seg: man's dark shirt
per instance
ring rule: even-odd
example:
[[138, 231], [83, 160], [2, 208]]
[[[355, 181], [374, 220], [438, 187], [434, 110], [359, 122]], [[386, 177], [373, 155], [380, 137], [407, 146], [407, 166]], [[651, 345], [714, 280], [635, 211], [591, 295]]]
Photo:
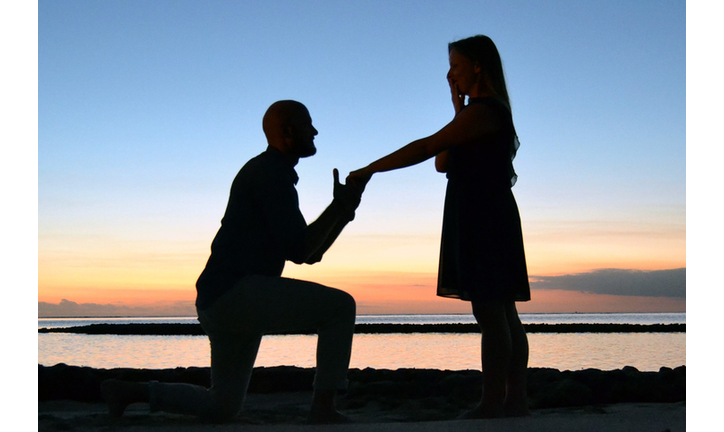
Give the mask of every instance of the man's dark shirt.
[[212, 243], [210, 257], [196, 284], [197, 292], [196, 307], [201, 310], [208, 307], [245, 275], [281, 276], [286, 259], [299, 264], [303, 263], [304, 232], [306, 223], [299, 209], [298, 197], [295, 187], [298, 180], [297, 174], [289, 160], [274, 148], [268, 147], [266, 151], [248, 161], [241, 169], [232, 183], [229, 201], [219, 230]]

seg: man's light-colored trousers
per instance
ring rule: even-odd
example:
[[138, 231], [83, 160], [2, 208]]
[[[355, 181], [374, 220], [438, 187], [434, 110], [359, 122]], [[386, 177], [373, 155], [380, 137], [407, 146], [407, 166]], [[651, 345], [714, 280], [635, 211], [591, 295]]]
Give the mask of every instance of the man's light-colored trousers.
[[356, 311], [354, 299], [343, 291], [310, 282], [285, 278], [253, 275], [245, 277], [221, 297], [209, 308], [199, 311], [199, 321], [209, 337], [211, 346], [211, 388], [188, 384], [151, 382], [149, 386], [150, 407], [152, 411], [161, 411], [196, 415], [213, 420], [223, 420], [235, 416], [242, 407], [261, 339], [264, 334], [286, 331], [316, 329], [318, 333], [317, 354], [317, 368], [314, 383], [314, 389], [345, 389], [347, 385], [347, 374], [350, 358]]

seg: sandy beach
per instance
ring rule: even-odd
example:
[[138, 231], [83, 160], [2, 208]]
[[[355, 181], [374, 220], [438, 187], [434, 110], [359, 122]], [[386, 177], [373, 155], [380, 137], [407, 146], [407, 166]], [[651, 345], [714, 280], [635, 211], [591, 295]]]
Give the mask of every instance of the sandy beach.
[[401, 406], [394, 410], [382, 411], [371, 406], [356, 410], [350, 409], [343, 411], [354, 420], [355, 424], [319, 426], [303, 424], [311, 395], [310, 391], [286, 393], [266, 395], [250, 394], [244, 412], [237, 421], [221, 425], [205, 423], [192, 417], [162, 413], [149, 414], [147, 404], [138, 404], [131, 406], [122, 420], [112, 419], [106, 412], [106, 406], [102, 403], [88, 403], [64, 400], [40, 402], [38, 408], [38, 432], [68, 430], [79, 432], [101, 430], [144, 432], [186, 431], [190, 432], [212, 430], [219, 432], [237, 430], [259, 432], [326, 431], [359, 432], [443, 432], [447, 431], [468, 432], [506, 431], [529, 432], [565, 431], [592, 432], [608, 431], [619, 432], [673, 432], [684, 431], [686, 427], [686, 402], [668, 403], [633, 403], [533, 410], [531, 417], [519, 418], [480, 420], [459, 420], [415, 421], [411, 419], [425, 414], [414, 406]]
[[121, 420], [110, 418], [99, 392], [100, 381], [110, 378], [143, 381], [185, 382], [208, 385], [209, 368], [141, 369], [98, 369], [59, 364], [51, 367], [38, 366], [38, 431], [72, 430], [77, 431], [105, 430], [132, 431], [190, 431], [211, 430], [288, 431], [473, 431], [625, 431], [645, 432], [684, 431], [686, 423], [686, 367], [662, 368], [657, 372], [642, 372], [630, 367], [609, 371], [594, 369], [571, 371], [531, 367], [528, 372], [530, 417], [483, 420], [455, 420], [460, 414], [474, 405], [480, 396], [481, 373], [473, 370], [456, 371], [429, 369], [353, 369], [349, 371], [350, 385], [348, 393], [338, 399], [338, 409], [353, 420], [354, 424], [325, 426], [305, 425], [312, 394], [313, 369], [292, 367], [255, 368], [244, 408], [237, 419], [224, 425], [211, 424], [190, 416], [150, 412], [147, 404], [133, 404]]

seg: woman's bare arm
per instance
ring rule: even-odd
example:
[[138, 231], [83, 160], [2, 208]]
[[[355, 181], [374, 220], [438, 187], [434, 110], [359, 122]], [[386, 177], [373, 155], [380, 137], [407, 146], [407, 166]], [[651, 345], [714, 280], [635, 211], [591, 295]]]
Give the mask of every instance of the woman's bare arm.
[[348, 177], [353, 183], [358, 182], [365, 183], [373, 174], [402, 168], [418, 164], [451, 148], [456, 146], [478, 142], [488, 135], [497, 131], [501, 124], [501, 120], [494, 110], [484, 104], [473, 104], [464, 109], [449, 123], [433, 135], [414, 141], [394, 152], [377, 160], [366, 167], [351, 173]]

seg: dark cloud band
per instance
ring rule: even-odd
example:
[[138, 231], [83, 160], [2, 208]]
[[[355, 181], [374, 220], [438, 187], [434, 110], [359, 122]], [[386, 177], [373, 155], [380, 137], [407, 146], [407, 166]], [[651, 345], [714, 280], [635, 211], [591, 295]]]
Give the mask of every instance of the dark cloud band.
[[601, 269], [586, 273], [571, 274], [558, 276], [533, 276], [531, 282], [532, 288], [539, 289], [554, 289], [623, 296], [667, 297], [674, 298], [686, 298], [686, 268], [650, 271], [619, 269]]

